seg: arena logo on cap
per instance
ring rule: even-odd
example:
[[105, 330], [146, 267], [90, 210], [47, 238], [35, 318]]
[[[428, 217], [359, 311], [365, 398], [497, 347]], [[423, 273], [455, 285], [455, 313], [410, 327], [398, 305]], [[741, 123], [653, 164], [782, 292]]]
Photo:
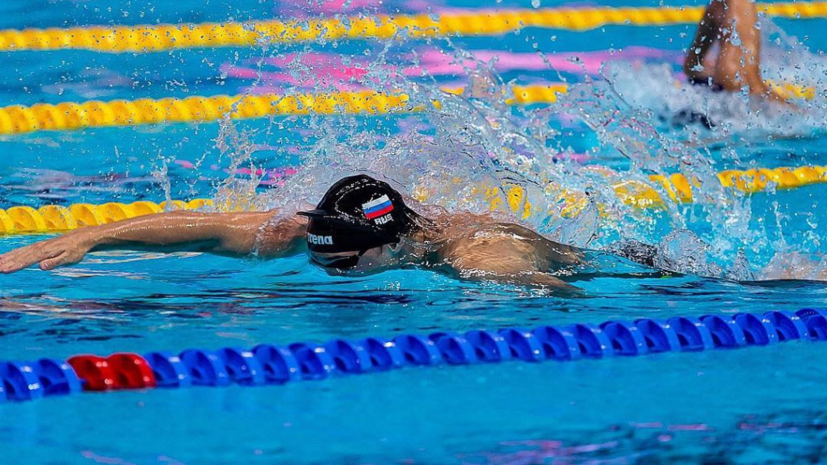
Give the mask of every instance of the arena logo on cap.
[[376, 199], [362, 205], [365, 216], [370, 220], [380, 217], [389, 213], [394, 210], [394, 206], [386, 194]]
[[316, 235], [311, 233], [307, 233], [307, 241], [314, 245], [333, 245], [333, 237], [328, 235]]

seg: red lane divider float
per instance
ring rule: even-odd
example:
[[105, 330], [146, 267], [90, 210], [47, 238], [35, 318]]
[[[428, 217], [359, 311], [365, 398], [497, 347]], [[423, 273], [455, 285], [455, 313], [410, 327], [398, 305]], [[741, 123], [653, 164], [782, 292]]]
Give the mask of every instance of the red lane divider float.
[[0, 401], [22, 401], [86, 391], [101, 391], [198, 386], [258, 386], [384, 371], [410, 366], [455, 365], [514, 361], [538, 362], [547, 360], [570, 361], [587, 358], [642, 355], [672, 351], [687, 352], [772, 344], [794, 340], [827, 340], [827, 309], [802, 309], [795, 313], [776, 311], [760, 314], [706, 315], [699, 318], [675, 316], [666, 320], [609, 321], [599, 325], [577, 324], [563, 327], [543, 326], [532, 329], [508, 328], [497, 331], [475, 330], [463, 333], [437, 332], [429, 335], [403, 334], [390, 339], [370, 337], [354, 341], [339, 339], [324, 343], [300, 342], [284, 346], [261, 344], [250, 350], [239, 348], [224, 348], [217, 350], [188, 349], [178, 354], [167, 352], [151, 352], [142, 356], [134, 353], [118, 353], [105, 357], [79, 354], [64, 361], [43, 358], [34, 362], [0, 361]]
[[156, 387], [156, 380], [152, 368], [144, 358], [139, 355], [131, 353], [117, 353], [105, 358], [93, 355], [82, 355], [71, 357], [67, 362], [83, 382], [83, 389], [90, 391], [102, 391], [124, 389], [133, 389], [152, 388]]

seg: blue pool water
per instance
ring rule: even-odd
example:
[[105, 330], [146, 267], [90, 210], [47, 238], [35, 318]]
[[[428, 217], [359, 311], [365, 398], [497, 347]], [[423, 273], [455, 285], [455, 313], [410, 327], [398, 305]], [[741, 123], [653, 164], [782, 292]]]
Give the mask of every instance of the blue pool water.
[[[557, 106], [505, 110], [492, 101], [472, 104], [455, 99], [440, 112], [376, 117], [289, 117], [235, 122], [33, 133], [0, 139], [0, 206], [202, 198], [253, 200], [257, 208], [277, 208], [288, 202], [318, 199], [326, 183], [345, 172], [369, 168], [413, 188], [428, 184], [434, 193], [425, 201], [453, 211], [486, 209], [463, 186], [496, 181], [527, 186], [532, 204], [553, 208], [553, 201], [531, 186], [548, 181], [610, 201], [610, 180], [645, 180], [648, 174], [680, 172], [700, 176], [727, 169], [827, 164], [824, 93], [793, 114], [713, 113], [723, 125], [717, 129], [673, 128], [658, 113], [682, 104], [673, 83], [657, 76], [676, 73], [695, 26], [609, 27], [581, 33], [530, 29], [502, 37], [380, 43], [368, 41], [248, 48], [197, 49], [138, 55], [72, 51], [5, 53], [0, 82], [1, 105], [109, 99], [340, 89], [320, 77], [342, 57], [381, 77], [372, 84], [420, 92], [412, 98], [426, 100], [437, 87], [494, 79], [510, 85], [565, 81], [579, 89]], [[523, 464], [544, 463], [810, 463], [825, 459], [825, 345], [798, 341], [768, 347], [562, 363], [447, 366], [260, 388], [201, 388], [74, 395], [0, 406], [0, 463], [204, 464], [209, 463], [417, 463]], [[676, 273], [671, 276], [585, 276], [573, 283], [587, 291], [584, 298], [560, 298], [516, 287], [461, 282], [426, 271], [406, 270], [359, 278], [332, 278], [300, 257], [269, 261], [181, 253], [95, 252], [79, 265], [50, 272], [31, 269], [0, 277], [0, 360], [235, 346], [315, 340], [583, 322], [824, 307], [825, 185], [741, 197], [706, 183], [703, 202], [647, 212], [614, 204], [608, 214], [567, 220], [535, 214], [524, 222], [557, 240], [599, 249], [623, 237], [670, 245]], [[241, 2], [12, 1], [0, 5], [0, 28], [224, 21], [336, 14], [331, 3]], [[824, 20], [778, 20], [762, 29], [775, 40], [765, 48], [767, 71], [824, 90]], [[480, 7], [476, 2], [352, 2], [344, 12], [406, 13]], [[427, 60], [438, 52], [503, 56], [490, 72], [471, 69], [439, 73]], [[43, 238], [23, 235], [0, 238], [0, 253]], [[559, 70], [514, 64], [537, 57], [540, 49]], [[381, 74], [413, 66], [427, 68], [429, 76]], [[531, 8], [531, 2], [501, 1], [485, 8]], [[603, 59], [615, 93], [591, 66]], [[258, 180], [235, 168], [271, 170]], [[586, 117], [603, 122], [600, 135], [582, 122]], [[804, 62], [796, 72], [784, 66], [792, 56]], [[541, 7], [591, 5], [543, 1]], [[611, 170], [609, 175], [593, 172], [595, 165]], [[668, 5], [699, 4], [673, 0]]]

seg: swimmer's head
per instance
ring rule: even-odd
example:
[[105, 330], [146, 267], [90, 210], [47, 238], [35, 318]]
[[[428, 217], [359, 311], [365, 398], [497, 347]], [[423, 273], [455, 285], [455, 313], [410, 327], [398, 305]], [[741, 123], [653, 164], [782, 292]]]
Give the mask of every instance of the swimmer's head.
[[307, 245], [315, 262], [328, 268], [347, 269], [355, 267], [361, 258], [368, 250], [385, 245], [399, 244], [403, 236], [411, 232], [416, 226], [416, 219], [420, 216], [405, 205], [402, 195], [395, 190], [388, 184], [366, 175], [358, 175], [341, 179], [330, 188], [314, 210], [297, 213], [308, 218], [307, 237]]

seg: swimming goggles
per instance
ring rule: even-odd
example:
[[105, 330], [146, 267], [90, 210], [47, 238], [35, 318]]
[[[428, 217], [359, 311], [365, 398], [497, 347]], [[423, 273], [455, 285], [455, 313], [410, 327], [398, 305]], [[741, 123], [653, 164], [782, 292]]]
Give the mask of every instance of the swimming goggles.
[[363, 250], [352, 255], [342, 256], [328, 256], [327, 254], [311, 253], [311, 260], [322, 267], [336, 269], [343, 271], [355, 269], [359, 264], [360, 259], [368, 250]]

